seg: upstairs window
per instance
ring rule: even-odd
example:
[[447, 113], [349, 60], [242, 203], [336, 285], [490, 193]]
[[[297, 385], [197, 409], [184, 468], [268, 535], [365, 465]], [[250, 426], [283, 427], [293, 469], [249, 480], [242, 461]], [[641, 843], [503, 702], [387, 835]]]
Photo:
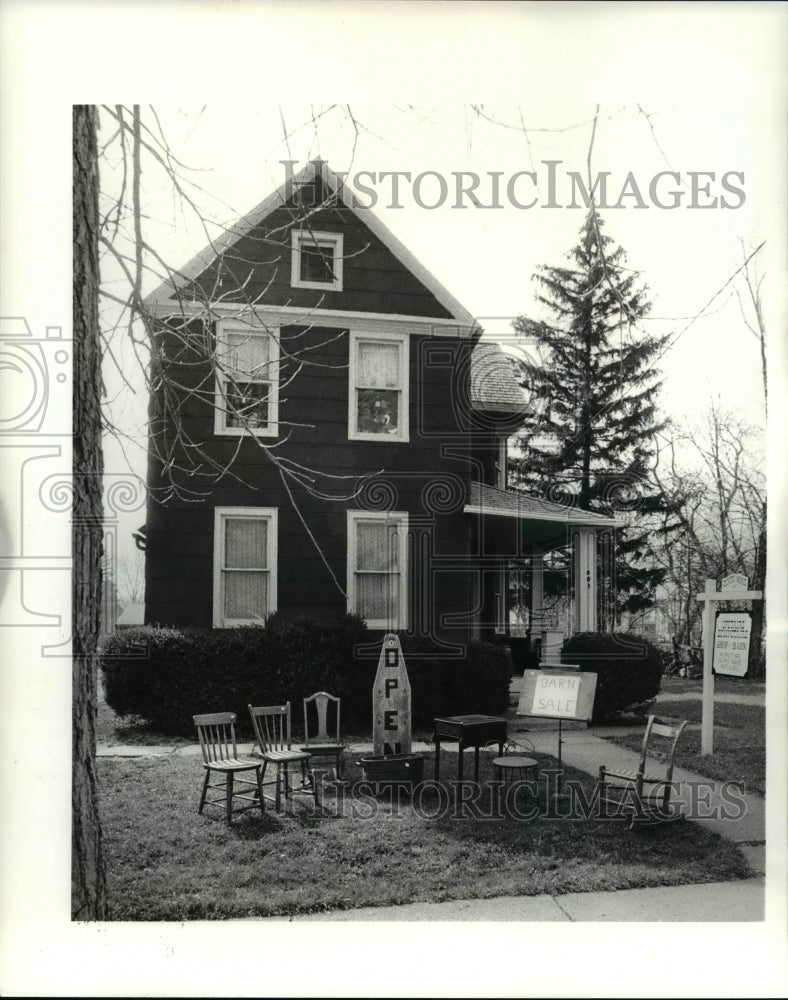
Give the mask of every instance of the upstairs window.
[[222, 321], [217, 324], [215, 433], [221, 435], [240, 436], [247, 432], [259, 436], [275, 436], [278, 432], [279, 343], [272, 331], [235, 322]]
[[408, 441], [408, 336], [392, 335], [364, 335], [353, 333], [350, 339], [349, 439], [392, 441]]
[[276, 584], [277, 536], [277, 510], [273, 508], [220, 507], [215, 509], [214, 542], [214, 627], [226, 627], [260, 624], [277, 608]]
[[333, 291], [343, 291], [343, 238], [342, 234], [296, 230], [292, 230], [291, 272], [291, 285], [295, 288], [306, 288]]
[[348, 512], [348, 611], [357, 613], [366, 621], [369, 628], [395, 630], [406, 628], [408, 600], [407, 543], [408, 518], [406, 513], [388, 512], [382, 513]]

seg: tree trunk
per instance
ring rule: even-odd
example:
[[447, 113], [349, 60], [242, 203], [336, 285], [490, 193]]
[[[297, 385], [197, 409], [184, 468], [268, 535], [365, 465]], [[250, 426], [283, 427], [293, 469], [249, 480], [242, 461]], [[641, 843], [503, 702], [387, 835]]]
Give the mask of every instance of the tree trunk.
[[95, 732], [97, 697], [97, 650], [100, 626], [102, 530], [101, 361], [98, 302], [99, 282], [98, 241], [98, 210], [97, 109], [91, 105], [73, 107], [73, 399], [73, 544], [72, 793], [72, 918], [82, 920], [98, 920], [107, 918], [106, 886], [102, 854], [95, 758]]
[[[759, 680], [765, 678], [765, 651], [763, 647], [763, 632], [765, 624], [765, 599], [753, 601], [751, 642], [748, 667], [750, 678]], [[765, 593], [766, 575], [766, 544], [767, 540], [766, 519], [765, 510], [762, 525], [759, 535], [752, 589], [761, 591]]]

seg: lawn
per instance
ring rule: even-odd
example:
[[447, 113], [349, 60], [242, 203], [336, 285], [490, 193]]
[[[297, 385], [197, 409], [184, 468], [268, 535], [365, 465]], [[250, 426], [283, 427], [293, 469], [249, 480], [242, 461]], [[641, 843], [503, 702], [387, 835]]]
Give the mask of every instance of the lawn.
[[[326, 789], [321, 812], [316, 812], [308, 799], [298, 795], [283, 814], [248, 812], [228, 828], [219, 809], [196, 815], [203, 768], [198, 757], [177, 754], [161, 759], [99, 759], [101, 805], [111, 918], [115, 920], [187, 920], [274, 916], [408, 902], [572, 892], [708, 882], [747, 877], [749, 869], [737, 849], [710, 832], [684, 821], [634, 831], [621, 822], [558, 818], [541, 786], [536, 818], [482, 818], [490, 810], [490, 757], [484, 753], [480, 778], [484, 792], [475, 807], [461, 807], [429, 786], [416, 809], [407, 797], [397, 802], [358, 795], [359, 769], [351, 761], [346, 769], [347, 789]], [[567, 783], [579, 783], [589, 797], [594, 780], [568, 770]], [[516, 801], [522, 811], [535, 802], [523, 789]], [[542, 767], [554, 766], [552, 758], [541, 758]], [[433, 774], [432, 761], [426, 762], [425, 776]]]
[[[765, 696], [765, 682], [753, 681], [721, 675], [715, 675], [715, 693], [742, 695], [754, 695]], [[703, 677], [691, 679], [663, 677], [661, 685], [662, 697], [666, 697], [673, 693], [701, 693], [703, 686]]]
[[[678, 745], [675, 760], [678, 766], [716, 780], [732, 780], [743, 782], [745, 791], [765, 795], [765, 708], [759, 705], [716, 702], [714, 712], [714, 753], [707, 756], [700, 756], [701, 742], [700, 727], [702, 706], [701, 699], [670, 699], [670, 692], [660, 696], [654, 711], [662, 718], [689, 721], [692, 725], [685, 730]], [[642, 744], [642, 734], [630, 733], [606, 737], [618, 745], [639, 751]]]

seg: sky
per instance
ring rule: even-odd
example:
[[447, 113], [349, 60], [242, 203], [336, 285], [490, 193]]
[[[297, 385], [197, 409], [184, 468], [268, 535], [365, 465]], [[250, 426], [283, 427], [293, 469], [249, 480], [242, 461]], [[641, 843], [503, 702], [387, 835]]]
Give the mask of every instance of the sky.
[[[527, 95], [521, 104], [502, 101], [439, 104], [372, 104], [365, 100], [334, 104], [156, 106], [156, 113], [172, 150], [186, 167], [181, 173], [202, 217], [174, 197], [170, 181], [151, 159], [143, 163], [143, 202], [146, 237], [172, 266], [179, 267], [207, 243], [202, 221], [208, 218], [212, 235], [246, 213], [285, 180], [288, 160], [296, 171], [311, 158], [320, 157], [346, 176], [365, 209], [375, 213], [482, 324], [489, 338], [512, 342], [511, 318], [521, 314], [550, 319], [536, 302], [533, 277], [541, 265], [563, 265], [585, 217], [584, 187], [592, 179], [604, 178], [605, 195], [597, 194], [606, 232], [627, 251], [627, 263], [648, 287], [653, 307], [640, 329], [671, 338], [660, 364], [664, 380], [659, 402], [682, 430], [701, 421], [705, 409], [717, 398], [758, 429], [765, 423], [759, 345], [741, 315], [754, 319], [738, 270], [751, 252], [753, 273], [765, 274], [774, 193], [771, 162], [759, 137], [773, 134], [769, 105], [752, 105], [740, 86], [712, 99], [598, 102], [585, 95]], [[105, 371], [116, 419], [134, 438], [121, 455], [116, 442], [107, 440], [107, 465], [121, 470], [127, 461], [144, 476], [145, 397], [132, 355], [116, 345], [124, 376], [140, 389], [135, 398], [124, 391], [111, 362]], [[105, 198], [120, 181], [119, 165], [111, 146], [102, 165]], [[458, 191], [458, 174], [478, 178], [475, 199]], [[121, 536], [121, 558], [139, 560], [127, 530]], [[113, 121], [105, 112], [102, 137], [111, 138]], [[112, 269], [107, 261], [108, 287], [115, 288]], [[400, 173], [395, 192], [391, 173]], [[146, 291], [158, 283], [152, 274]]]
[[[653, 289], [655, 326], [672, 331], [698, 313], [738, 266], [738, 238], [755, 247], [761, 240], [773, 391], [770, 398], [770, 562], [770, 694], [767, 709], [772, 734], [785, 729], [785, 520], [784, 516], [785, 326], [786, 5], [782, 3], [287, 3], [228, 0], [114, 4], [8, 0], [0, 6], [0, 156], [2, 316], [25, 317], [36, 339], [60, 328], [67, 349], [71, 330], [71, 107], [74, 103], [135, 102], [160, 108], [185, 161], [211, 171], [201, 175], [225, 222], [255, 206], [279, 181], [277, 164], [286, 154], [277, 107], [282, 105], [289, 129], [304, 121], [303, 107], [348, 103], [363, 126], [353, 162], [368, 170], [502, 171], [506, 176], [549, 158], [583, 171], [594, 107], [600, 107], [593, 168], [648, 178], [668, 161], [679, 171], [744, 171], [746, 199], [740, 209], [626, 209], [602, 212], [608, 227]], [[563, 925], [477, 924], [392, 926], [354, 924], [352, 933], [307, 935], [297, 924], [210, 926], [174, 925], [91, 927], [70, 924], [68, 904], [71, 673], [67, 656], [44, 653], [55, 615], [69, 637], [69, 573], [49, 569], [23, 597], [39, 625], [2, 618], [3, 629], [2, 752], [4, 857], [0, 954], [3, 992], [21, 995], [186, 995], [259, 994], [261, 975], [271, 995], [367, 995], [378, 991], [417, 995], [625, 995], [658, 955], [671, 955], [669, 976], [657, 986], [676, 995], [785, 995], [785, 788], [770, 744], [767, 919], [763, 925], [716, 924], [710, 929], [672, 925]], [[428, 210], [408, 202], [402, 210], [380, 212], [387, 225], [491, 332], [533, 305], [530, 276], [539, 264], [560, 262], [582, 221], [580, 209]], [[720, 391], [742, 413], [757, 421], [758, 371], [755, 344], [738, 322], [738, 305], [724, 292], [707, 316], [682, 333], [666, 366], [665, 408], [686, 428], [710, 395]], [[41, 509], [39, 490], [11, 476], [4, 452], [3, 500], [9, 525], [21, 524], [39, 562], [68, 560], [71, 552], [68, 510]], [[16, 442], [14, 456], [40, 442], [58, 451], [57, 471], [68, 471], [71, 404], [68, 381], [52, 381], [46, 425], [39, 434]], [[291, 143], [294, 159], [321, 153], [337, 171], [349, 164], [353, 140], [346, 127], [325, 119], [318, 138], [306, 128]], [[176, 263], [201, 246], [196, 233], [173, 227], [153, 176], [145, 181], [158, 245]], [[476, 120], [462, 108], [471, 102], [516, 127], [520, 108], [530, 129], [530, 153], [521, 130]], [[34, 770], [16, 766], [19, 745], [35, 745]], [[616, 947], [617, 980], [599, 959]], [[392, 969], [391, 956], [404, 954], [411, 963]], [[637, 106], [648, 111], [661, 151]]]

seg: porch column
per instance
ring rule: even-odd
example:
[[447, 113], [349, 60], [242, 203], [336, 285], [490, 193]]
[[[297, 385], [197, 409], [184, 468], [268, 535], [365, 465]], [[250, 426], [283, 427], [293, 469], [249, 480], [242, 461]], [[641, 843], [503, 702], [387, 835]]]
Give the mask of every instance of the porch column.
[[530, 629], [532, 634], [543, 629], [543, 584], [544, 580], [543, 573], [543, 546], [533, 545], [531, 553], [531, 588], [530, 611]]
[[574, 632], [596, 631], [597, 625], [596, 616], [597, 598], [596, 538], [594, 529], [582, 528], [572, 531], [573, 557], [574, 596]]

